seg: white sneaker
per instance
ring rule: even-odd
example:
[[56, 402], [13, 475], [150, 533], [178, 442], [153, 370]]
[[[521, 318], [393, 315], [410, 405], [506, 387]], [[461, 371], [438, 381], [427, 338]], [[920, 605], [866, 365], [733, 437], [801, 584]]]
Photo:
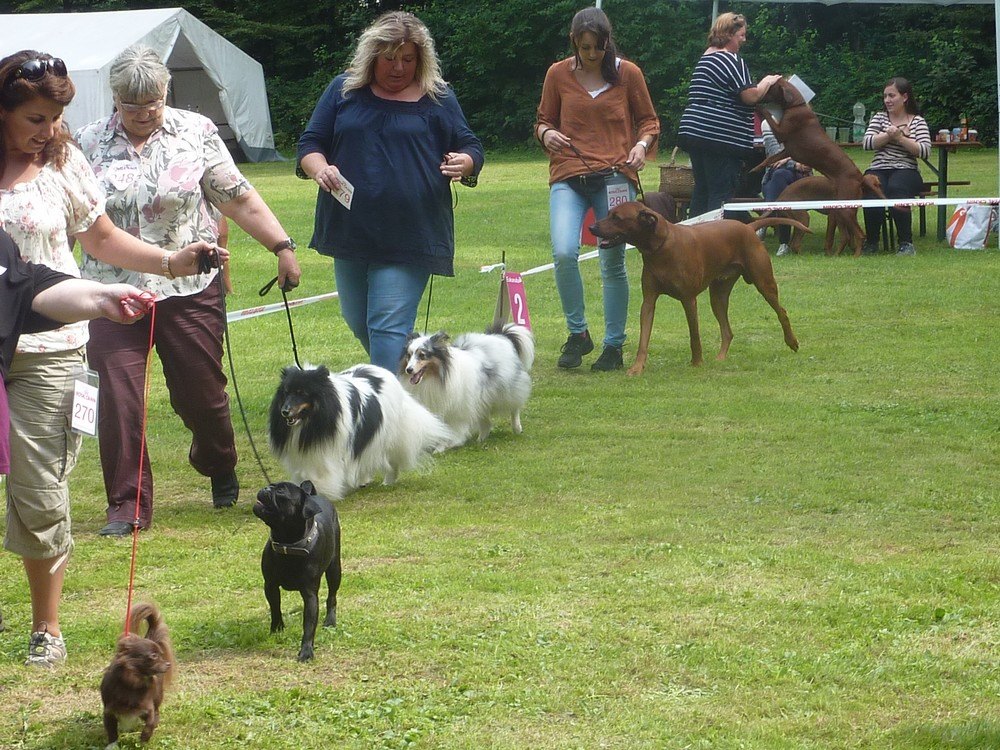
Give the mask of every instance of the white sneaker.
[[757, 230], [756, 231], [757, 236], [762, 240], [764, 239], [766, 235], [767, 227], [762, 227]]
[[776, 254], [778, 256], [784, 256], [790, 254], [790, 248], [788, 244], [782, 243], [778, 248]]
[[43, 624], [42, 630], [31, 633], [29, 642], [28, 657], [25, 662], [25, 666], [36, 666], [46, 668], [51, 668], [66, 661], [66, 648], [63, 638], [51, 635], [47, 631], [47, 625]]

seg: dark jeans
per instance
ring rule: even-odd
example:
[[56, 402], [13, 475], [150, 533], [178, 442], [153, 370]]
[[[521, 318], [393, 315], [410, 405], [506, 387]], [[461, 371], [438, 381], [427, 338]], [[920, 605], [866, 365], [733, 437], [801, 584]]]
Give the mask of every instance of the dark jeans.
[[[883, 169], [877, 170], [869, 169], [866, 173], [876, 175], [887, 198], [911, 198], [916, 196], [923, 190], [923, 181], [918, 170], [912, 169], [889, 170]], [[884, 208], [867, 208], [863, 210], [865, 227], [868, 243], [878, 243], [883, 228], [885, 215]], [[891, 208], [890, 213], [896, 227], [899, 243], [912, 243], [912, 213], [910, 208]]]
[[194, 295], [167, 298], [156, 303], [155, 313], [132, 325], [122, 325], [101, 319], [90, 322], [89, 362], [100, 376], [99, 415], [99, 448], [108, 502], [107, 521], [133, 521], [138, 482], [142, 486], [139, 520], [144, 528], [152, 521], [153, 481], [148, 451], [141, 440], [146, 362], [150, 325], [155, 320], [155, 348], [161, 363], [172, 407], [192, 434], [188, 460], [195, 470], [208, 477], [226, 474], [235, 468], [237, 456], [226, 388], [227, 380], [222, 367], [222, 340], [221, 299], [217, 279], [208, 288]]
[[690, 215], [695, 216], [719, 208], [736, 194], [743, 162], [738, 157], [713, 149], [692, 146], [689, 151], [694, 179], [694, 186], [690, 206]]

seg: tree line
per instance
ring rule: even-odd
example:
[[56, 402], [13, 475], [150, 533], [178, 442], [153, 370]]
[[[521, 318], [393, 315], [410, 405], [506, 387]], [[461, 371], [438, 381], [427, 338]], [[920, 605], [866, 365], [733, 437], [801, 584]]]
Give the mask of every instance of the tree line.
[[[312, 0], [307, 3], [284, 0], [258, 0], [254, 3], [196, 0], [183, 7], [263, 64], [278, 148], [289, 153], [323, 89], [348, 63], [360, 32], [381, 12], [398, 9], [411, 10], [425, 21], [434, 36], [446, 80], [452, 84], [474, 130], [489, 148], [514, 148], [532, 144], [531, 129], [545, 72], [551, 63], [569, 54], [568, 29], [573, 14], [587, 3], [576, 0], [507, 0], [503, 2], [440, 0], [404, 3], [391, 0]], [[721, 7], [747, 16], [748, 40], [742, 51], [756, 79], [773, 72], [798, 75], [817, 93], [812, 105], [826, 125], [849, 125], [855, 101], [865, 105], [867, 115], [881, 107], [881, 92], [886, 79], [897, 74], [910, 79], [932, 131], [957, 125], [964, 114], [986, 143], [997, 143], [997, 88], [993, 5], [946, 6], [886, 4], [732, 3]], [[673, 0], [604, 0], [601, 5], [611, 19], [620, 52], [643, 69], [662, 124], [661, 150], [672, 146], [693, 66], [705, 47], [712, 6], [708, 0], [677, 2]], [[177, 6], [176, 2], [131, 3], [112, 0], [23, 0], [0, 4], [2, 12], [68, 12]], [[50, 52], [58, 55], [58, 39], [53, 39]]]

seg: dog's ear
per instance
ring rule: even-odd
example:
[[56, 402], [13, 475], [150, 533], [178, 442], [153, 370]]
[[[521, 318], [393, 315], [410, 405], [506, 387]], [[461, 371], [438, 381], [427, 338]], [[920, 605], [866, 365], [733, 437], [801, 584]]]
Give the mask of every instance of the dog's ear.
[[643, 228], [652, 229], [656, 227], [658, 216], [650, 210], [644, 208], [639, 211], [637, 218], [638, 222]]
[[330, 372], [328, 368], [324, 365], [320, 365], [314, 369], [316, 373], [323, 378], [329, 378]]
[[449, 335], [445, 331], [441, 330], [433, 334], [430, 338], [430, 342], [434, 345], [442, 345], [447, 343], [450, 339]]
[[313, 495], [317, 494], [315, 488], [313, 484], [310, 480], [304, 480], [300, 486], [303, 491], [308, 495]]
[[414, 340], [420, 337], [421, 334], [417, 330], [412, 330], [408, 335], [406, 341], [407, 345]]

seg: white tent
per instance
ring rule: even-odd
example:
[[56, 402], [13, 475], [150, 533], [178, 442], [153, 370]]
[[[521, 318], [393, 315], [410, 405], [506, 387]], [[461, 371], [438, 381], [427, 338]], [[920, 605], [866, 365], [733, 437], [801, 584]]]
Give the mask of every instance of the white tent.
[[65, 113], [65, 120], [72, 130], [109, 114], [112, 110], [112, 98], [108, 81], [110, 63], [122, 50], [137, 42], [155, 49], [172, 73], [169, 105], [198, 112], [214, 120], [231, 150], [251, 161], [270, 161], [281, 159], [275, 150], [262, 67], [259, 63], [182, 8], [131, 11], [0, 15], [0, 58], [22, 49], [34, 49], [64, 59], [78, 92]]

